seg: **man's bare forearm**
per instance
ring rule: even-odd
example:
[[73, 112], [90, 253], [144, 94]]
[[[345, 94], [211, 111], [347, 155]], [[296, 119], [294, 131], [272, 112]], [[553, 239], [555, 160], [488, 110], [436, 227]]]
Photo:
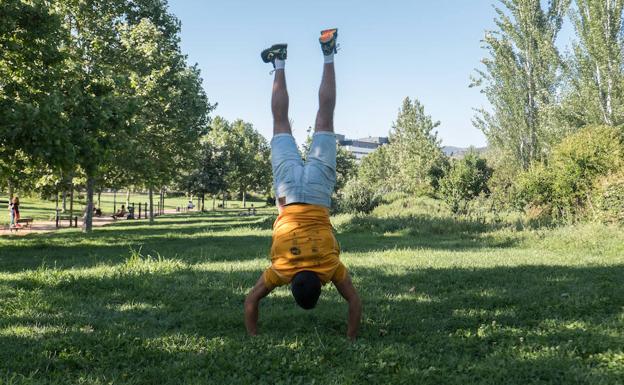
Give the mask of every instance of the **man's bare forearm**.
[[347, 334], [348, 338], [353, 341], [356, 339], [358, 333], [361, 320], [361, 300], [357, 296], [349, 301], [348, 325]]
[[257, 334], [258, 309], [258, 302], [251, 300], [247, 299], [244, 306], [245, 312], [245, 323], [248, 334], [254, 336]]
[[260, 276], [255, 285], [246, 297], [244, 305], [244, 312], [245, 324], [248, 334], [254, 336], [257, 334], [257, 325], [259, 314], [258, 308], [260, 300], [270, 293], [273, 290], [265, 285], [263, 276]]

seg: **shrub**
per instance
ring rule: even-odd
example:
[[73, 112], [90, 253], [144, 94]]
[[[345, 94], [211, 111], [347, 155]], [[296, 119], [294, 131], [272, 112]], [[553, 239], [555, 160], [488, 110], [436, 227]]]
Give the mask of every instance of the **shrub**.
[[595, 190], [592, 199], [592, 207], [597, 218], [608, 223], [617, 223], [624, 224], [624, 169], [616, 173], [597, 179], [594, 188]]
[[515, 187], [515, 199], [521, 207], [531, 206], [532, 208], [550, 204], [553, 199], [553, 188], [551, 171], [542, 163], [533, 163], [529, 169], [518, 176]]
[[621, 168], [623, 152], [619, 130], [613, 127], [603, 126], [588, 126], [567, 137], [554, 148], [547, 164], [536, 163], [518, 177], [517, 187], [518, 201], [526, 207], [539, 207], [543, 209], [549, 207], [552, 212], [548, 214], [556, 218], [574, 219], [584, 214], [594, 189], [596, 179]]
[[440, 181], [440, 194], [453, 213], [467, 213], [468, 202], [482, 193], [488, 193], [487, 183], [492, 173], [492, 169], [488, 167], [485, 159], [480, 157], [476, 152], [470, 151], [462, 159], [453, 161], [447, 173]]
[[381, 195], [367, 184], [355, 178], [348, 181], [342, 190], [339, 206], [340, 211], [352, 213], [369, 213], [381, 203]]

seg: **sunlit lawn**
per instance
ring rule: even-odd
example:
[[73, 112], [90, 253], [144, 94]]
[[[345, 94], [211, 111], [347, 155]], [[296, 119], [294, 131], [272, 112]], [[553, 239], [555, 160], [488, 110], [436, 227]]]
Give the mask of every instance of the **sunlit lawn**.
[[[20, 196], [20, 208], [21, 216], [45, 221], [54, 220], [56, 212], [56, 201], [43, 199], [37, 197], [25, 196]], [[114, 209], [119, 210], [120, 206], [126, 204], [126, 192], [119, 192], [115, 197], [113, 193], [102, 193], [100, 197], [99, 206], [105, 215], [109, 215], [113, 213]], [[169, 196], [165, 198], [164, 210], [169, 210], [186, 207], [189, 199], [184, 196]], [[144, 205], [149, 202], [149, 196], [145, 193], [131, 193], [128, 200], [130, 204], [134, 204], [138, 214], [138, 204]], [[74, 203], [74, 215], [81, 216], [86, 203], [86, 199], [84, 193], [76, 193]], [[0, 225], [9, 223], [9, 214], [4, 203], [0, 209]], [[227, 200], [226, 203], [226, 209], [237, 209], [242, 208], [242, 201]], [[266, 203], [256, 199], [247, 203], [248, 208], [253, 203], [255, 207], [265, 207]], [[211, 198], [206, 197], [205, 202], [205, 210], [212, 210], [213, 202]], [[8, 202], [8, 197], [5, 193], [0, 195], [0, 202]], [[68, 196], [66, 206], [66, 212], [62, 215], [67, 215], [70, 207]], [[158, 193], [154, 197], [154, 202], [155, 208], [158, 203]], [[218, 199], [215, 203], [215, 209], [222, 202]], [[94, 202], [98, 207], [97, 193], [94, 198]], [[193, 200], [194, 204], [198, 204], [196, 196]], [[59, 201], [59, 208], [62, 208], [62, 201]]]
[[264, 210], [256, 217], [215, 214], [160, 217], [155, 226], [124, 221], [86, 235], [70, 230], [21, 238], [0, 237], [0, 383], [47, 384], [202, 384], [206, 383], [279, 384], [474, 384], [622, 384], [624, 380], [624, 232], [621, 228], [592, 225], [535, 231], [498, 228], [434, 216], [355, 218], [345, 215], [334, 218], [345, 261], [364, 300], [364, 314], [360, 340], [352, 345], [345, 338], [347, 308], [334, 289], [328, 285], [316, 310], [306, 312], [296, 307], [286, 287], [275, 291], [261, 306], [259, 338], [245, 336], [242, 309], [244, 296], [266, 266], [273, 212]]

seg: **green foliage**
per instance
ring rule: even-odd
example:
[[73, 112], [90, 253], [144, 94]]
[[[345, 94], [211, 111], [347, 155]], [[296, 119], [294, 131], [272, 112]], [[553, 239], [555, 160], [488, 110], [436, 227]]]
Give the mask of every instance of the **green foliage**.
[[536, 163], [526, 172], [520, 175], [518, 182], [518, 195], [520, 204], [547, 207], [554, 217], [570, 219], [581, 216], [585, 210], [592, 192], [596, 178], [606, 175], [619, 169], [622, 165], [624, 153], [619, 130], [615, 128], [606, 126], [589, 126], [565, 138], [560, 144], [555, 147], [547, 165]]
[[211, 122], [210, 131], [203, 139], [205, 148], [204, 159], [199, 161], [191, 177], [202, 181], [199, 186], [212, 187], [200, 191], [213, 193], [231, 191], [242, 194], [244, 204], [246, 194], [253, 191], [269, 193], [271, 184], [270, 148], [266, 140], [251, 124], [240, 120], [230, 123], [221, 117], [217, 117]]
[[340, 211], [351, 213], [368, 213], [370, 212], [381, 203], [381, 195], [369, 185], [355, 177], [349, 180], [341, 191], [338, 204]]
[[387, 145], [383, 145], [364, 157], [361, 162], [358, 168], [357, 179], [361, 181], [364, 185], [369, 186], [373, 189], [385, 193], [390, 191], [389, 179], [395, 169], [395, 165], [391, 162], [389, 152], [391, 148]]
[[340, 146], [337, 146], [336, 163], [336, 180], [335, 191], [339, 193], [344, 187], [348, 181], [356, 175], [358, 170], [355, 156], [350, 152]]
[[485, 68], [477, 71], [477, 76], [472, 86], [481, 86], [493, 109], [480, 109], [475, 119], [474, 125], [485, 133], [490, 145], [502, 150], [519, 164], [523, 169], [527, 169], [532, 161], [542, 159], [550, 144], [561, 136], [560, 127], [551, 123], [550, 110], [556, 101], [561, 61], [555, 43], [557, 35], [561, 28], [564, 16], [569, 4], [570, 0], [550, 0], [547, 4], [547, 9], [543, 9], [543, 2], [532, 0], [501, 0], [502, 7], [497, 7], [496, 31], [487, 31], [483, 44], [489, 55], [481, 61]]
[[0, 178], [0, 185], [7, 184], [12, 188], [34, 184], [34, 180], [25, 180], [29, 173], [49, 164], [53, 169], [67, 167], [74, 159], [74, 149], [66, 144], [71, 138], [70, 132], [62, 128], [66, 122], [62, 114], [66, 104], [60, 85], [65, 75], [67, 55], [61, 47], [67, 43], [62, 26], [62, 16], [50, 9], [47, 1], [3, 0], [0, 4], [0, 75]]
[[589, 0], [575, 0], [576, 6], [572, 14], [572, 20], [576, 34], [576, 40], [573, 45], [573, 51], [567, 61], [566, 71], [568, 88], [565, 94], [561, 110], [565, 123], [575, 128], [593, 124], [602, 124], [618, 126], [624, 123], [624, 57], [622, 53], [624, 49], [624, 36], [623, 21], [624, 0], [597, 1]]
[[624, 170], [619, 171], [597, 179], [595, 184], [591, 203], [594, 215], [600, 220], [610, 223], [615, 223], [624, 224]]
[[[405, 98], [398, 114], [397, 119], [393, 125], [393, 130], [390, 135], [390, 143], [385, 153], [377, 156], [388, 155], [388, 165], [390, 169], [387, 173], [388, 178], [387, 183], [395, 190], [410, 193], [430, 193], [435, 185], [434, 179], [436, 175], [435, 169], [440, 166], [440, 159], [444, 156], [440, 147], [440, 141], [435, 130], [441, 122], [434, 122], [431, 117], [425, 113], [424, 106], [417, 100], [412, 101], [408, 98]], [[374, 162], [379, 165], [379, 158]]]
[[488, 167], [486, 160], [482, 158], [474, 151], [470, 151], [461, 159], [457, 160], [453, 160], [450, 167], [440, 182], [440, 187], [439, 191], [443, 199], [447, 204], [452, 212], [456, 214], [466, 214], [469, 202], [480, 194], [489, 192], [487, 183], [492, 174], [492, 169]]

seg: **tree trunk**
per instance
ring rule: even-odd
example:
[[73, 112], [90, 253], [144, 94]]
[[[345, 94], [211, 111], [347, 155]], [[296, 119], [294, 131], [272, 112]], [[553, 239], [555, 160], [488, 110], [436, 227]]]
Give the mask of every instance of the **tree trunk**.
[[244, 208], [246, 208], [246, 193], [245, 189], [243, 189], [242, 194], [243, 209]]
[[66, 189], [63, 189], [62, 194], [62, 212], [65, 213], [67, 209], [67, 193]]
[[222, 209], [225, 209], [226, 200], [226, 196], [225, 194], [227, 193], [223, 192], [222, 199]]
[[97, 207], [100, 208], [101, 206], [101, 191], [99, 191], [98, 194], [97, 203]]
[[74, 191], [73, 178], [72, 181], [70, 183], [70, 191], [69, 214], [70, 218], [73, 218], [73, 211], [74, 195]]
[[149, 196], [149, 223], [152, 224], [154, 223], [154, 216], [153, 197], [153, 189], [150, 185], [148, 194]]
[[164, 215], [164, 199], [165, 201], [164, 189], [161, 189], [161, 200], [160, 204], [161, 208], [161, 215]]
[[14, 196], [14, 189], [13, 185], [9, 179], [8, 183], [8, 187], [9, 201], [13, 201], [12, 200]]
[[204, 203], [205, 205], [205, 193], [202, 193], [201, 202], [201, 212], [204, 212], [205, 210]]
[[212, 197], [213, 198], [212, 211], [215, 211], [216, 198], [214, 194]]
[[113, 201], [113, 214], [115, 214], [117, 212], [116, 207], [116, 198], [117, 190], [114, 190]]
[[126, 195], [125, 207], [128, 208], [129, 206], [130, 193], [130, 189], [128, 189]]
[[87, 176], [87, 198], [84, 218], [83, 219], [83, 232], [88, 233], [92, 232], [93, 216], [93, 204], [95, 179], [91, 176]]

